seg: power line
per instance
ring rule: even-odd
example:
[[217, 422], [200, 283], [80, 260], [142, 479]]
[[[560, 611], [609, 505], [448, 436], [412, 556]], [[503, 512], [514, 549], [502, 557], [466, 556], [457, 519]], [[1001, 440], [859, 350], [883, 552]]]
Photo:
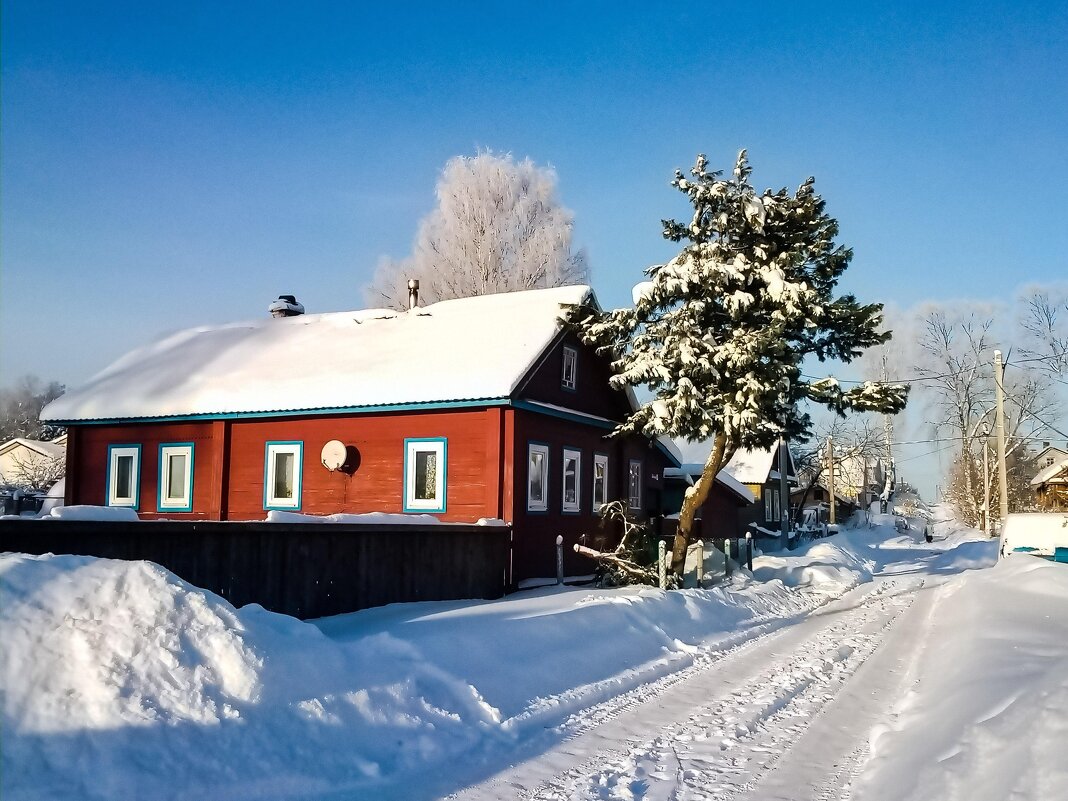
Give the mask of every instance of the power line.
[[[824, 378], [834, 378], [838, 383], [857, 384], [880, 384], [916, 383], [955, 377], [974, 370], [978, 365], [976, 364], [953, 372], [931, 375], [918, 375], [910, 377], [879, 380], [840, 379], [829, 376], [822, 378], [802, 373], [801, 376], [810, 380], [824, 380]], [[1006, 363], [1005, 366], [1016, 366], [1026, 363], [1059, 359], [1068, 356], [1068, 350], [1058, 354], [1017, 359], [1010, 363]]]

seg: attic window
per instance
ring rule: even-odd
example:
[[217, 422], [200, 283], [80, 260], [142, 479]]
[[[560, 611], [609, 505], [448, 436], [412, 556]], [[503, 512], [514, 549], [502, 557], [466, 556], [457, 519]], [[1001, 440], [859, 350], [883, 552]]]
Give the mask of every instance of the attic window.
[[268, 510], [299, 510], [301, 506], [302, 464], [303, 442], [266, 442], [265, 467], [264, 507]]
[[114, 446], [108, 446], [108, 467], [106, 480], [107, 494], [107, 505], [137, 509], [138, 505], [141, 445]]
[[195, 446], [191, 443], [169, 443], [160, 445], [159, 472], [159, 491], [157, 508], [161, 511], [186, 512], [192, 511], [193, 452]]
[[447, 450], [447, 440], [443, 438], [405, 439], [405, 479], [404, 512], [441, 513], [446, 511]]
[[577, 351], [574, 347], [564, 346], [563, 351], [562, 388], [570, 390], [575, 390], [577, 385]]

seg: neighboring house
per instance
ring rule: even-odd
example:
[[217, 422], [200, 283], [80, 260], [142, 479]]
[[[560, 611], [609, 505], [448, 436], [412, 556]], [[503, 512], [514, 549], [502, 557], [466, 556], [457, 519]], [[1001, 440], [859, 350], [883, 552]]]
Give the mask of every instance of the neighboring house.
[[[829, 502], [830, 494], [828, 488], [818, 481], [807, 493], [803, 487], [791, 491], [791, 509], [795, 510], [804, 502], [802, 509], [821, 507], [829, 509]], [[835, 518], [837, 523], [844, 523], [859, 507], [858, 503], [838, 492], [835, 492]]]
[[[756, 503], [740, 512], [740, 520], [744, 526], [754, 525], [760, 528], [756, 532], [759, 537], [766, 532], [780, 532], [782, 508], [779, 457], [780, 448], [776, 446], [768, 449], [754, 450], [745, 449], [737, 451], [723, 470], [746, 487], [756, 497]], [[788, 487], [795, 487], [797, 483], [796, 471], [792, 455], [787, 448], [786, 474]]]
[[[66, 458], [66, 433], [54, 441], [45, 441], [21, 438], [15, 438], [0, 445], [0, 485], [18, 485], [24, 482], [26, 472], [44, 472], [55, 462], [64, 462]], [[59, 476], [53, 476], [47, 484], [54, 482]]]
[[1050, 463], [1035, 476], [1030, 483], [1034, 492], [1038, 506], [1045, 511], [1068, 511], [1068, 455], [1060, 460]]
[[[736, 538], [745, 534], [745, 525], [742, 521], [743, 513], [755, 504], [756, 496], [745, 486], [723, 470], [717, 476], [708, 497], [695, 515], [700, 521], [700, 536], [704, 538]], [[665, 469], [665, 507], [672, 515], [679, 512], [686, 489], [695, 484], [703, 470], [704, 464], [693, 463]]]
[[261, 519], [272, 509], [321, 515], [378, 511], [430, 514], [446, 522], [498, 518], [514, 524], [512, 581], [555, 573], [555, 537], [563, 534], [568, 570], [590, 571], [572, 552], [571, 543], [598, 530], [598, 507], [610, 499], [626, 498], [637, 511], [659, 511], [663, 468], [679, 464], [666, 445], [636, 436], [609, 439], [605, 436], [636, 407], [633, 394], [609, 388], [610, 365], [562, 327], [562, 304], [577, 304], [593, 294], [588, 287], [564, 287], [445, 301], [407, 311], [373, 310], [288, 316], [184, 331], [130, 353], [80, 387], [50, 403], [41, 419], [69, 426], [66, 503], [134, 507], [143, 518], [200, 519]]
[[1053, 446], [1048, 442], [1042, 442], [1042, 448], [1036, 456], [1033, 463], [1038, 471], [1041, 472], [1054, 465], [1068, 458], [1068, 450], [1059, 447]]

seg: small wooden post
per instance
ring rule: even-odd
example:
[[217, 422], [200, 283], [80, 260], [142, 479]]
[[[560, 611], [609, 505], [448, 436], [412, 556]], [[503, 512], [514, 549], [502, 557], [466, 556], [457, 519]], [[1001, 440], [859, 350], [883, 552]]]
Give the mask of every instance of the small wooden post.
[[751, 572], [753, 568], [753, 544], [751, 532], [746, 532], [746, 555], [747, 569]]
[[703, 586], [702, 581], [704, 573], [703, 564], [704, 542], [700, 539], [696, 541], [697, 553], [697, 588], [702, 590]]
[[658, 576], [659, 586], [662, 590], [666, 588], [666, 576], [665, 555], [666, 549], [664, 540], [658, 540]]
[[725, 559], [725, 574], [728, 578], [731, 573], [730, 561], [731, 555], [730, 541], [728, 537], [723, 540], [723, 551]]
[[556, 561], [557, 585], [563, 585], [564, 581], [563, 543], [563, 539], [562, 535], [558, 535], [556, 539]]

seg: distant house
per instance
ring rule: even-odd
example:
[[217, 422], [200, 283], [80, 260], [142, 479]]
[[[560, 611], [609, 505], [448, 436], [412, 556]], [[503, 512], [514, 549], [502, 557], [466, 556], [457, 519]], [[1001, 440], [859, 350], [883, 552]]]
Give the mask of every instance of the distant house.
[[[757, 536], [768, 536], [767, 532], [779, 532], [781, 527], [782, 504], [779, 457], [779, 447], [773, 447], [768, 449], [752, 450], [746, 449], [737, 451], [723, 470], [746, 487], [755, 497], [756, 503], [741, 511], [740, 518], [743, 525], [756, 528]], [[788, 489], [797, 485], [796, 471], [792, 456], [787, 449], [786, 474]]]
[[1036, 469], [1040, 472], [1068, 458], [1068, 450], [1056, 446], [1052, 446], [1049, 442], [1042, 442], [1042, 448], [1035, 457], [1034, 462]]
[[[799, 507], [804, 508], [822, 507], [829, 509], [830, 492], [824, 484], [818, 482], [806, 493], [804, 486], [791, 491], [791, 508], [795, 510]], [[835, 516], [837, 522], [844, 523], [859, 507], [857, 501], [849, 498], [838, 492], [835, 492]]]
[[1068, 511], [1068, 455], [1059, 460], [1048, 463], [1030, 482], [1038, 506], [1045, 511]]
[[554, 574], [555, 537], [564, 536], [569, 570], [589, 571], [589, 563], [572, 555], [570, 544], [598, 529], [598, 508], [610, 499], [626, 499], [638, 512], [660, 509], [663, 468], [679, 464], [669, 445], [637, 436], [607, 439], [607, 433], [636, 407], [633, 394], [609, 388], [609, 365], [562, 326], [562, 304], [575, 304], [593, 296], [589, 287], [575, 286], [445, 301], [403, 312], [382, 309], [307, 315], [295, 301], [286, 304], [280, 317], [184, 331], [134, 351], [45, 408], [42, 419], [68, 426], [66, 503], [131, 507], [144, 518], [199, 519], [261, 519], [274, 509], [319, 515], [376, 511], [433, 515], [446, 522], [498, 518], [513, 523], [513, 580]]
[[[748, 510], [756, 503], [756, 496], [745, 486], [724, 470], [717, 475], [708, 497], [697, 513], [697, 517], [700, 521], [700, 536], [704, 538], [736, 538], [745, 535], [744, 517], [748, 522]], [[697, 481], [703, 470], [704, 464], [692, 463], [665, 469], [665, 507], [673, 514], [680, 510], [686, 489]]]
[[67, 435], [65, 434], [53, 441], [46, 441], [22, 438], [14, 438], [0, 445], [0, 485], [17, 485], [22, 483], [25, 472], [58, 461], [64, 461], [66, 457], [66, 445]]

